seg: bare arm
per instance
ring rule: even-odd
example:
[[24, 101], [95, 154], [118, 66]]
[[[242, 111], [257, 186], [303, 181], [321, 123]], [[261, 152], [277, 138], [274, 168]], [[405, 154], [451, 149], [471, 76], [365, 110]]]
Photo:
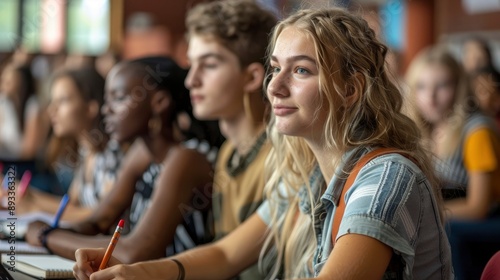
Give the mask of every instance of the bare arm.
[[137, 225], [134, 228], [119, 244], [116, 249], [117, 255], [122, 256], [120, 260], [126, 263], [130, 263], [158, 258], [165, 257], [165, 250], [168, 244], [172, 243], [177, 226], [183, 221], [183, 205], [190, 205], [193, 196], [193, 192], [198, 186], [207, 184], [212, 181], [211, 174], [211, 166], [205, 158], [205, 156], [195, 151], [182, 148], [176, 149], [169, 152], [169, 155], [159, 176], [156, 181], [152, 199], [149, 206]]
[[[208, 245], [195, 248], [173, 257], [182, 263], [185, 269], [186, 275], [185, 279], [197, 279], [201, 280], [206, 279], [227, 279], [237, 274], [257, 261], [267, 233], [267, 226], [257, 214], [253, 214], [249, 219], [232, 232], [222, 239], [215, 243]], [[179, 271], [176, 264], [168, 259], [164, 259], [155, 261], [142, 262], [131, 265], [116, 265], [109, 268], [92, 274], [92, 280], [117, 279], [123, 274], [136, 279], [177, 279]], [[88, 275], [97, 270], [92, 265], [93, 262], [99, 263], [104, 253], [104, 249], [79, 249], [76, 254], [77, 262], [75, 266], [75, 272], [78, 279], [89, 279]], [[110, 263], [117, 264], [117, 260], [115, 259]]]
[[453, 218], [475, 220], [484, 219], [488, 213], [492, 202], [491, 195], [492, 176], [491, 173], [479, 172], [471, 172], [469, 175], [469, 179], [467, 189], [467, 196], [464, 198], [455, 199], [445, 202], [445, 209], [448, 218]]
[[[75, 250], [81, 247], [90, 246], [106, 247], [110, 237], [104, 238], [88, 237], [84, 235], [94, 235], [108, 232], [109, 229], [114, 227], [116, 222], [130, 204], [134, 193], [135, 183], [138, 177], [144, 170], [150, 162], [150, 157], [145, 151], [144, 147], [139, 146], [134, 149], [129, 151], [120, 169], [115, 185], [111, 191], [99, 204], [93, 211], [91, 215], [86, 220], [73, 224], [69, 231], [60, 229], [54, 231], [49, 234], [47, 241], [49, 248], [56, 254], [69, 258], [73, 258]], [[38, 235], [44, 225], [40, 223], [31, 223], [27, 231], [26, 239], [30, 244], [39, 245]]]
[[235, 230], [219, 241], [211, 245], [188, 251], [172, 258], [179, 260], [184, 266], [186, 270], [186, 279], [225, 279], [236, 275], [257, 261], [267, 235], [267, 226], [257, 214], [253, 214], [251, 217]]
[[25, 121], [24, 127], [22, 147], [21, 154], [21, 158], [26, 159], [33, 159], [40, 147], [44, 144], [48, 134], [49, 130], [49, 124], [50, 122], [47, 115], [45, 111], [39, 109], [37, 105], [33, 105], [38, 108], [26, 108], [32, 111], [28, 115]]
[[[152, 201], [140, 221], [128, 235], [122, 237], [115, 250], [116, 254], [122, 262], [128, 263], [164, 257], [167, 245], [171, 243], [178, 224], [182, 222], [181, 204], [189, 204], [195, 188], [200, 185], [205, 184], [211, 181], [211, 167], [205, 157], [196, 151], [181, 148], [169, 152], [169, 156], [165, 163], [161, 173], [155, 183], [155, 189], [153, 193]], [[52, 251], [63, 256], [73, 258], [76, 249], [83, 247], [107, 247], [110, 237], [100, 238], [81, 236], [76, 239], [72, 237], [74, 233], [55, 231], [50, 234], [47, 239], [49, 247]], [[133, 194], [133, 188], [131, 193], [126, 196], [132, 198]], [[114, 217], [113, 222], [119, 217]], [[126, 206], [130, 205], [130, 199]]]
[[[19, 201], [16, 208], [17, 214], [25, 214], [31, 212], [39, 211], [54, 214], [57, 212], [62, 197], [39, 191], [35, 189], [29, 189], [27, 195], [21, 200], [17, 200]], [[81, 221], [88, 217], [92, 212], [93, 208], [81, 207], [78, 202], [78, 197], [70, 193], [70, 202], [63, 214], [62, 220], [72, 222]]]
[[[40, 211], [55, 214], [59, 207], [61, 197], [51, 194], [39, 191], [35, 189], [27, 189], [27, 195], [23, 198], [18, 200], [17, 210], [19, 214], [22, 214], [30, 212], [36, 212]], [[81, 205], [80, 200], [80, 196], [82, 185], [81, 179], [74, 179], [72, 182], [68, 192], [70, 199], [69, 203], [64, 212], [62, 220], [74, 222], [82, 221], [90, 216], [93, 211], [93, 207], [86, 207]], [[93, 166], [96, 158], [96, 154], [89, 154], [80, 165], [77, 171], [75, 178], [79, 178], [85, 176], [80, 173], [84, 172], [84, 166]], [[95, 170], [91, 170], [92, 173]]]
[[[52, 214], [55, 214], [58, 210], [61, 199], [61, 197], [59, 196], [43, 192], [32, 188], [28, 188], [25, 197], [18, 199], [18, 204], [16, 208], [19, 214], [24, 214], [32, 212], [44, 212]], [[79, 180], [73, 180], [68, 192], [70, 200], [62, 216], [62, 220], [74, 222], [81, 221], [88, 217], [92, 213], [92, 209], [87, 207], [82, 207], [79, 202], [80, 183]], [[87, 157], [86, 160], [87, 160], [94, 157]], [[81, 167], [80, 169], [76, 172], [81, 172]]]
[[319, 275], [316, 279], [357, 279], [361, 280], [376, 279], [381, 279], [389, 264], [392, 254], [392, 248], [377, 240], [367, 236], [356, 234], [347, 234], [338, 239], [326, 263], [322, 269]]
[[141, 141], [135, 142], [126, 154], [120, 167], [114, 185], [110, 191], [103, 199], [86, 220], [72, 226], [72, 230], [76, 232], [91, 235], [107, 232], [110, 228], [114, 227], [117, 220], [130, 205], [135, 191], [135, 184], [138, 179], [147, 168], [151, 161], [151, 157], [148, 150]]

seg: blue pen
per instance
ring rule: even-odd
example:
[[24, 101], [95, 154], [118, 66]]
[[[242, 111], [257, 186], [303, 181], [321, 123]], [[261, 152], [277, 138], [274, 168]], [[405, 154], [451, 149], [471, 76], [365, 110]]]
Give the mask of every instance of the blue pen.
[[68, 194], [65, 194], [62, 198], [57, 212], [54, 218], [54, 220], [52, 226], [53, 228], [57, 228], [59, 223], [59, 221], [69, 201], [69, 197]]
[[7, 192], [8, 188], [8, 179], [10, 177], [6, 175], [8, 174], [3, 174], [3, 163], [0, 163], [0, 171], [3, 175], [2, 186]]

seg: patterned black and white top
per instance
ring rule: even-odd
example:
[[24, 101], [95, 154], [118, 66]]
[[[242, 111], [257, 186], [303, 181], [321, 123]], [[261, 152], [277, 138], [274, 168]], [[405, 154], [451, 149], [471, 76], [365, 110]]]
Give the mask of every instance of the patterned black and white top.
[[[209, 242], [213, 239], [213, 230], [208, 226], [212, 218], [211, 207], [205, 207], [201, 210], [190, 206], [182, 209], [183, 215], [183, 222], [177, 226], [174, 238], [173, 243], [168, 245], [166, 249], [166, 256], [170, 256]], [[161, 164], [152, 163], [137, 182], [133, 199], [128, 218], [129, 218], [130, 231], [134, 228], [145, 213], [149, 207], [155, 186], [155, 182], [163, 167]], [[196, 150], [205, 155], [209, 161], [213, 164], [217, 153], [217, 148], [211, 147], [205, 141], [200, 142], [194, 138], [183, 143], [185, 147]], [[207, 200], [210, 201], [210, 195]]]
[[80, 181], [79, 200], [80, 205], [84, 207], [96, 207], [101, 199], [106, 195], [113, 185], [116, 179], [117, 173], [124, 155], [118, 143], [111, 139], [104, 150], [96, 155], [92, 167], [92, 178], [89, 180], [85, 180], [85, 169], [84, 164], [81, 164], [75, 179]]

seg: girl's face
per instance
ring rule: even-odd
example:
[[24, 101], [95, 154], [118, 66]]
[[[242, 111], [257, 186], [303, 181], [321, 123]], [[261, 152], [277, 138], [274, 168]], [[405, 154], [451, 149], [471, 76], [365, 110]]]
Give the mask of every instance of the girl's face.
[[480, 75], [474, 79], [474, 93], [480, 107], [484, 112], [488, 114], [493, 116], [497, 116], [500, 112], [500, 94], [495, 83], [492, 78], [487, 75]]
[[422, 68], [418, 75], [413, 89], [417, 108], [423, 118], [428, 122], [434, 124], [445, 120], [453, 108], [455, 100], [455, 87], [450, 72], [447, 67], [436, 63], [426, 65]]
[[121, 143], [135, 138], [148, 133], [148, 122], [151, 116], [151, 110], [149, 94], [147, 90], [148, 85], [144, 83], [146, 79], [134, 74], [138, 71], [132, 71], [129, 65], [119, 65], [112, 69], [106, 81], [105, 103], [102, 108], [102, 112], [104, 116], [105, 130], [111, 137]]
[[475, 41], [469, 41], [464, 44], [463, 63], [464, 68], [469, 74], [479, 69], [488, 65], [488, 59], [487, 55], [479, 42]]
[[78, 137], [82, 131], [89, 130], [97, 115], [91, 113], [89, 107], [89, 103], [84, 100], [72, 79], [68, 77], [62, 77], [54, 81], [51, 90], [51, 101], [48, 108], [48, 111], [54, 132], [58, 137], [71, 136]]
[[191, 102], [193, 107], [193, 112], [196, 117], [203, 120], [230, 119], [236, 118], [244, 112], [243, 100], [245, 71], [242, 70], [237, 56], [214, 39], [195, 35], [190, 38], [188, 50], [188, 56], [191, 66], [185, 81], [185, 85], [190, 91]]
[[268, 87], [267, 95], [272, 105], [273, 112], [276, 118], [276, 127], [279, 133], [292, 136], [299, 136], [308, 139], [320, 139], [324, 132], [324, 125], [327, 115], [326, 105], [320, 104], [319, 75], [319, 66], [316, 57], [315, 48], [310, 39], [307, 35], [299, 31], [294, 27], [287, 27], [280, 34], [276, 42], [271, 58], [272, 77]]

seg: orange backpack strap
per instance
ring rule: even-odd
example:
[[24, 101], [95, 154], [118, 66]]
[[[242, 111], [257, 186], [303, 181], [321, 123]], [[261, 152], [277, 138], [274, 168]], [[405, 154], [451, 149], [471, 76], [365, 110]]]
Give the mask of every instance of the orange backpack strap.
[[368, 162], [377, 157], [383, 155], [391, 153], [398, 153], [413, 160], [408, 155], [402, 154], [401, 150], [394, 148], [378, 148], [370, 152], [369, 152], [361, 157], [353, 168], [346, 181], [344, 185], [334, 217], [332, 229], [332, 245], [336, 244], [336, 237], [338, 233], [341, 221], [343, 217], [346, 205], [344, 199], [346, 193], [350, 189], [354, 182], [359, 172]]

